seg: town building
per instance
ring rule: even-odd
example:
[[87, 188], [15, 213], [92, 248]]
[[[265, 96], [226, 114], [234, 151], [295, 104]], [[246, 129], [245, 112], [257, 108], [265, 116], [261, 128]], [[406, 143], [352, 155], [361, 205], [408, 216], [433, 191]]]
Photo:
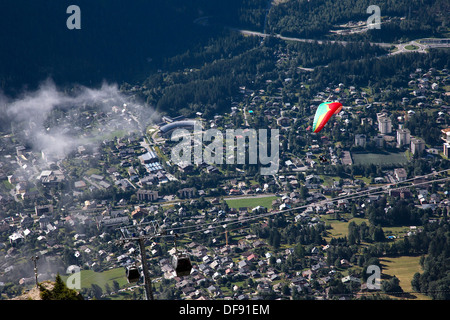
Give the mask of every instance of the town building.
[[407, 176], [406, 170], [403, 168], [396, 168], [394, 171], [395, 179], [396, 177], [397, 181], [401, 182], [406, 180]]
[[366, 145], [366, 135], [362, 134], [356, 134], [355, 137], [355, 145], [358, 146], [365, 147]]
[[194, 188], [185, 188], [178, 190], [177, 195], [181, 198], [192, 198], [196, 196], [196, 189]]
[[412, 138], [411, 140], [410, 147], [410, 151], [414, 154], [418, 154], [422, 153], [425, 149], [425, 143], [422, 139], [418, 138]]
[[379, 148], [383, 148], [385, 144], [385, 141], [382, 135], [378, 135], [374, 137], [373, 140], [375, 144], [375, 146]]
[[401, 128], [397, 130], [397, 147], [401, 147], [405, 145], [410, 145], [411, 138], [410, 134], [410, 130]]
[[149, 202], [157, 201], [158, 199], [158, 191], [149, 190], [139, 189], [136, 193], [136, 195], [139, 201], [151, 201]]
[[443, 153], [448, 159], [449, 157], [450, 151], [449, 153], [450, 147], [450, 128], [445, 128], [447, 129], [442, 129], [441, 131], [443, 134], [444, 135], [440, 138], [444, 141], [443, 148]]
[[384, 113], [378, 113], [377, 115], [379, 132], [382, 134], [388, 134], [392, 133], [392, 121], [388, 115]]
[[171, 134], [171, 133], [177, 129], [179, 129], [194, 130], [195, 126], [199, 126], [200, 129], [202, 124], [198, 121], [192, 120], [181, 120], [183, 121], [178, 121], [169, 123], [164, 125], [159, 128], [160, 130], [160, 134], [164, 137], [168, 138]]

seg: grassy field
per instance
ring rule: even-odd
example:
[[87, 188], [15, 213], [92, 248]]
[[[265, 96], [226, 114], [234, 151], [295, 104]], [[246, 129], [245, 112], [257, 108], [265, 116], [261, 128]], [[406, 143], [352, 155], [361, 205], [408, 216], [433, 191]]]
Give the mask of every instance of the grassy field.
[[335, 238], [348, 236], [348, 227], [349, 223], [353, 221], [358, 225], [365, 221], [367, 225], [368, 223], [369, 225], [368, 219], [360, 218], [355, 218], [349, 219], [346, 223], [345, 221], [335, 220], [333, 215], [323, 215], [322, 218], [325, 222], [326, 224], [331, 226], [333, 228], [329, 230], [328, 229], [329, 235], [325, 238], [328, 242], [331, 238]]
[[8, 180], [3, 180], [2, 183], [3, 185], [6, 190], [10, 190], [14, 189], [14, 187], [11, 183], [10, 184]]
[[406, 48], [404, 49], [411, 50], [416, 50], [420, 47], [413, 45], [408, 45], [404, 47]]
[[[112, 289], [113, 287], [113, 281], [117, 281], [121, 288], [126, 286], [128, 283], [125, 274], [125, 268], [116, 268], [112, 269], [102, 272], [95, 272], [91, 270], [82, 270], [80, 275], [81, 277], [81, 288], [90, 288], [92, 284], [99, 285], [104, 291], [105, 285], [107, 282]], [[65, 282], [68, 276], [60, 276]]]
[[383, 227], [383, 231], [384, 231], [386, 237], [389, 236], [395, 236], [396, 238], [400, 238], [404, 236], [410, 231], [410, 227], [406, 226], [402, 226], [400, 227]]
[[355, 165], [361, 164], [366, 165], [364, 164], [387, 165], [405, 163], [407, 162], [407, 158], [404, 152], [396, 152], [374, 153], [365, 152], [363, 153], [359, 152], [357, 153], [355, 152], [351, 154], [353, 161]]
[[[370, 224], [369, 220], [365, 218], [352, 218], [346, 221], [335, 220], [333, 215], [323, 215], [322, 219], [326, 224], [331, 226], [333, 228], [328, 231], [329, 235], [325, 238], [329, 241], [332, 237], [333, 238], [348, 236], [348, 227], [349, 223], [353, 221], [358, 225], [364, 222], [369, 226]], [[399, 227], [382, 227], [386, 237], [391, 236], [395, 236], [397, 240], [401, 238], [410, 231], [410, 227], [406, 226]], [[345, 217], [348, 219], [349, 214]]]
[[[419, 263], [420, 256], [403, 256], [390, 258], [392, 257], [381, 258], [380, 261], [382, 265], [382, 273], [386, 275], [393, 276], [395, 275], [400, 281], [400, 285], [404, 292], [412, 292], [411, 280], [416, 272], [423, 272]], [[431, 300], [431, 298], [419, 293], [411, 293], [406, 299]]]
[[339, 177], [338, 176], [334, 176], [320, 175], [320, 177], [323, 181], [323, 185], [326, 186], [331, 187], [333, 185], [334, 181], [339, 181]]
[[230, 208], [235, 208], [246, 207], [253, 208], [258, 206], [262, 206], [268, 209], [272, 209], [272, 201], [278, 198], [275, 196], [267, 196], [265, 197], [246, 198], [238, 199], [226, 200], [227, 203]]
[[[404, 292], [413, 292], [411, 281], [416, 272], [423, 272], [419, 263], [420, 259], [420, 256], [402, 256], [398, 257], [388, 257], [380, 258], [380, 263], [381, 261], [383, 275], [390, 276], [396, 276], [400, 281], [400, 285]], [[328, 231], [328, 236], [324, 238], [329, 241], [333, 238], [348, 236], [348, 224], [352, 221], [359, 225], [364, 221], [369, 225], [368, 219], [358, 218], [353, 218], [346, 222], [338, 220], [335, 220], [333, 215], [323, 215], [322, 218], [326, 224], [331, 226], [333, 228]], [[401, 236], [409, 230], [409, 227], [391, 227], [389, 228], [383, 228], [386, 235], [392, 235]], [[396, 299], [400, 298], [404, 299], [431, 300], [431, 298], [425, 295], [418, 293], [413, 293], [403, 296], [391, 296]]]

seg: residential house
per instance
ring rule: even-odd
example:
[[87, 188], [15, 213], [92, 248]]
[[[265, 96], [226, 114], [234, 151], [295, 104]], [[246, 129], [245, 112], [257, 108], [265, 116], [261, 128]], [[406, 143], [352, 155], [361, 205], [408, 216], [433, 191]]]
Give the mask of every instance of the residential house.
[[137, 206], [133, 212], [131, 214], [132, 218], [135, 219], [140, 219], [148, 215], [149, 213], [149, 211], [139, 206]]
[[52, 216], [53, 214], [53, 205], [51, 204], [47, 204], [49, 205], [36, 205], [35, 208], [35, 212], [37, 216], [41, 216], [45, 214], [46, 215]]
[[139, 189], [136, 193], [136, 195], [138, 199], [138, 201], [151, 201], [149, 202], [157, 201], [158, 199], [158, 191], [149, 190]]
[[405, 169], [403, 168], [398, 168], [394, 169], [394, 174], [397, 181], [401, 182], [406, 180], [407, 178], [407, 174]]
[[177, 191], [178, 198], [179, 197], [183, 199], [186, 198], [191, 198], [195, 197], [197, 192], [195, 188], [184, 188]]
[[419, 138], [411, 138], [410, 147], [410, 151], [414, 154], [418, 154], [422, 153], [425, 149], [425, 141]]

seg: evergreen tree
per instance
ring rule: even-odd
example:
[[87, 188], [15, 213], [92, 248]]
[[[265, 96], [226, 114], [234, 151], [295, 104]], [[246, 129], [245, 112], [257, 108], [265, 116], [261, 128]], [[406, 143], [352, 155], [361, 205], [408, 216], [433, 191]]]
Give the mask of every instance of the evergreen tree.
[[402, 293], [403, 291], [403, 290], [400, 285], [400, 280], [395, 276], [394, 275], [391, 279], [387, 280], [382, 283], [382, 290], [386, 293]]
[[58, 273], [56, 277], [54, 287], [51, 289], [47, 289], [41, 284], [39, 285], [40, 291], [40, 295], [42, 300], [83, 300], [83, 297], [75, 290], [68, 288]]

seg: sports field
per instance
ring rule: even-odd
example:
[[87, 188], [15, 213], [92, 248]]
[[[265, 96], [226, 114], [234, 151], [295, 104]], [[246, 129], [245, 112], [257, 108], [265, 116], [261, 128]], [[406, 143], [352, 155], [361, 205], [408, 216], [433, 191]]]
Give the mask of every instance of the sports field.
[[385, 152], [381, 153], [359, 152], [352, 152], [351, 155], [354, 164], [357, 165], [359, 164], [364, 165], [370, 164], [379, 165], [389, 165], [402, 164], [407, 162], [407, 158], [404, 152]]
[[[105, 284], [108, 283], [112, 289], [114, 280], [118, 282], [120, 287], [124, 287], [128, 284], [127, 281], [124, 268], [115, 268], [106, 271], [100, 272], [95, 272], [91, 270], [83, 270], [80, 272], [81, 288], [90, 288], [92, 284], [97, 284], [103, 289], [105, 289]], [[65, 282], [69, 276], [65, 275], [61, 277]]]
[[237, 209], [241, 207], [246, 207], [253, 208], [259, 206], [266, 207], [264, 208], [271, 209], [272, 207], [272, 201], [278, 198], [275, 196], [268, 196], [260, 197], [262, 196], [258, 197], [254, 197], [248, 198], [249, 197], [244, 197], [241, 199], [236, 199], [226, 200], [227, 203], [230, 208], [235, 208]]

